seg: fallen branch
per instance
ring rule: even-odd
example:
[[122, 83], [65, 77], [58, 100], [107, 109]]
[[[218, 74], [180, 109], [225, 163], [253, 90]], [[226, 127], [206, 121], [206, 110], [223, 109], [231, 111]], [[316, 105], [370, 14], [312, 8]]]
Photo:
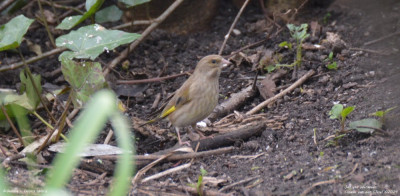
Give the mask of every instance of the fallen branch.
[[[243, 141], [249, 139], [249, 138], [260, 134], [264, 129], [266, 125], [262, 120], [259, 121], [254, 121], [247, 123], [239, 123], [231, 126], [226, 130], [230, 130], [229, 132], [219, 135], [208, 137], [204, 139], [199, 140], [190, 142], [190, 147], [195, 148], [199, 143], [199, 151], [202, 151], [212, 149], [219, 148], [223, 146], [228, 146], [233, 144], [237, 141]], [[170, 148], [153, 154], [159, 155], [166, 154], [180, 147], [179, 145]], [[219, 128], [212, 128], [213, 130], [217, 130]]]
[[156, 18], [150, 26], [148, 26], [138, 39], [133, 42], [130, 46], [120, 53], [120, 55], [116, 58], [110, 62], [103, 72], [103, 75], [106, 76], [110, 71], [113, 68], [120, 62], [128, 56], [129, 52], [135, 49], [151, 32], [157, 28], [159, 24], [161, 24], [178, 6], [184, 1], [182, 0], [177, 0], [172, 4], [157, 18]]
[[251, 85], [237, 93], [233, 93], [230, 98], [217, 106], [215, 108], [208, 118], [212, 121], [218, 118], [226, 115], [230, 113], [240, 106], [240, 105], [244, 103], [255, 95], [257, 91], [253, 89]]
[[270, 98], [264, 101], [246, 113], [246, 115], [250, 115], [254, 114], [259, 111], [265, 107], [269, 104], [273, 102], [282, 97], [288, 93], [292, 91], [299, 86], [305, 82], [308, 78], [312, 76], [315, 72], [314, 70], [309, 70], [307, 73], [294, 83], [286, 89], [281, 92], [273, 97]]

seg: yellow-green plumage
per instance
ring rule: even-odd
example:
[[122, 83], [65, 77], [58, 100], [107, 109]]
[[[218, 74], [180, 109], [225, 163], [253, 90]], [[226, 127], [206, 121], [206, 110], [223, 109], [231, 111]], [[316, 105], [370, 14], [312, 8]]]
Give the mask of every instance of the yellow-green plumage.
[[[164, 109], [158, 117], [151, 121], [156, 121], [156, 119], [167, 118], [175, 128], [190, 126], [194, 126], [198, 122], [206, 118], [213, 110], [218, 103], [219, 87], [219, 78], [222, 66], [229, 64], [229, 62], [218, 55], [210, 55], [201, 59], [197, 65], [194, 72], [175, 93]], [[177, 129], [178, 137], [179, 137], [179, 132]]]

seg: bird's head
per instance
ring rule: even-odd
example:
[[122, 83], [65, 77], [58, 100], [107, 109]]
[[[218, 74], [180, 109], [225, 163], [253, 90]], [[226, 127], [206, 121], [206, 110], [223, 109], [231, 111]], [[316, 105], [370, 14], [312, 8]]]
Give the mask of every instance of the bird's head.
[[196, 66], [194, 74], [200, 74], [209, 77], [219, 77], [220, 73], [222, 68], [227, 66], [231, 63], [230, 62], [219, 55], [209, 55], [207, 56], [202, 58]]

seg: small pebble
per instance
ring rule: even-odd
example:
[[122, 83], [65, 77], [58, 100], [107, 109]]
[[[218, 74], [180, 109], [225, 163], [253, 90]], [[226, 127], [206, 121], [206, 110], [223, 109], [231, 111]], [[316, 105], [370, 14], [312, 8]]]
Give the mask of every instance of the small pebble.
[[233, 29], [233, 31], [232, 31], [234, 35], [238, 36], [238, 35], [242, 34], [240, 33], [242, 32], [237, 29]]

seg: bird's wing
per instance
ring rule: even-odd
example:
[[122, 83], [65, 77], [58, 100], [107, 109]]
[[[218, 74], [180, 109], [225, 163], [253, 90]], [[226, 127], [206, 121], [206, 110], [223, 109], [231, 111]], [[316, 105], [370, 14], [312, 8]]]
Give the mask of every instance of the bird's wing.
[[[141, 125], [140, 126], [140, 127], [150, 123], [153, 123], [165, 118], [177, 109], [178, 109], [191, 101], [189, 94], [190, 86], [191, 83], [189, 82], [185, 82], [180, 89], [177, 90], [174, 95], [165, 107], [159, 116], [153, 119], [152, 119]], [[188, 81], [190, 79], [189, 77]]]
[[183, 85], [176, 93], [174, 97], [172, 98], [163, 111], [160, 116], [161, 118], [165, 118], [166, 117], [177, 109], [190, 102], [191, 100], [189, 94], [190, 85]]

